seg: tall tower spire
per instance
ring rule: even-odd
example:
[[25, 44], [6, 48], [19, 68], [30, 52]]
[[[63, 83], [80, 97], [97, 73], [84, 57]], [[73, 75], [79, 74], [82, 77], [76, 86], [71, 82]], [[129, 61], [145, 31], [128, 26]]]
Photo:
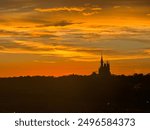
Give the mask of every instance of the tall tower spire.
[[103, 55], [101, 51], [101, 65], [102, 67], [104, 62], [103, 59]]
[[99, 71], [99, 75], [103, 77], [107, 77], [111, 76], [110, 67], [110, 65], [108, 61], [106, 63], [104, 62], [102, 53], [101, 51], [101, 56], [100, 67], [98, 71]]

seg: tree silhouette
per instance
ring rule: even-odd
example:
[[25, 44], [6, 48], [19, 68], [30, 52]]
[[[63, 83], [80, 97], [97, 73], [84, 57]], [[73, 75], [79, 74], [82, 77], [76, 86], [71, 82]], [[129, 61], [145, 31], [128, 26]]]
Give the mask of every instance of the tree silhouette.
[[150, 74], [145, 75], [141, 74], [136, 74], [132, 76], [116, 75], [112, 75], [108, 78], [103, 78], [98, 74], [94, 73], [91, 75], [85, 76], [77, 75], [73, 75], [58, 77], [57, 78], [53, 77], [42, 77], [38, 76], [32, 77], [28, 76], [28, 77], [1, 78], [0, 79], [0, 112], [150, 112]]

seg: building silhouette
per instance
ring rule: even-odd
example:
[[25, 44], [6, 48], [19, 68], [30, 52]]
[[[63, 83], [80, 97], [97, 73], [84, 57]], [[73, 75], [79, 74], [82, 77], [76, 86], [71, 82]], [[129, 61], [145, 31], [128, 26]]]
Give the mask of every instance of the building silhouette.
[[110, 69], [110, 65], [108, 61], [105, 63], [103, 59], [103, 55], [101, 55], [100, 66], [98, 71], [100, 76], [103, 77], [109, 77], [111, 74]]

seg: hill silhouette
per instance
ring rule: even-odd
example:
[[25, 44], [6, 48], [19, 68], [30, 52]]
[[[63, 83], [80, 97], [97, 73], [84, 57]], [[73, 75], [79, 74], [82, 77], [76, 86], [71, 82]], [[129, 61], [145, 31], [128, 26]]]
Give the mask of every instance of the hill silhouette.
[[43, 112], [41, 113], [50, 112], [48, 113], [55, 112], [92, 112], [90, 113], [97, 112], [150, 112], [150, 74], [145, 75], [141, 74], [136, 74], [132, 76], [126, 76], [122, 75], [118, 76], [114, 75], [107, 77], [103, 78], [98, 75], [93, 73], [92, 75], [87, 76], [73, 75], [58, 77], [45, 77], [39, 76], [29, 77], [31, 76], [25, 77], [4, 78], [0, 78], [0, 112], [11, 112], [9, 113], [16, 112]]

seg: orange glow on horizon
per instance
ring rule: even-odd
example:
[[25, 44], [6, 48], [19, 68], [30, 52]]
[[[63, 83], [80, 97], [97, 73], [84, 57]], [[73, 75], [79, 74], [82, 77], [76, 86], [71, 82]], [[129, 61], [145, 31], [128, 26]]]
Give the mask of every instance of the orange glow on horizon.
[[101, 50], [104, 54], [105, 60], [111, 61], [111, 70], [113, 74], [118, 74], [149, 73], [150, 71], [150, 48], [150, 17], [149, 6], [147, 0], [140, 1], [138, 0], [134, 2], [130, 1], [128, 2], [120, 1], [119, 3], [111, 0], [110, 5], [102, 1], [96, 0], [89, 3], [80, 1], [68, 3], [63, 1], [59, 4], [55, 1], [51, 2], [51, 4], [47, 1], [35, 2], [31, 0], [30, 6], [27, 1], [23, 1], [23, 6], [19, 7], [21, 6], [13, 0], [12, 7], [8, 6], [7, 1], [2, 2], [3, 6], [0, 10], [1, 15], [0, 20], [0, 77], [32, 75], [51, 75], [58, 76], [72, 74], [88, 75], [98, 70], [100, 54]]

